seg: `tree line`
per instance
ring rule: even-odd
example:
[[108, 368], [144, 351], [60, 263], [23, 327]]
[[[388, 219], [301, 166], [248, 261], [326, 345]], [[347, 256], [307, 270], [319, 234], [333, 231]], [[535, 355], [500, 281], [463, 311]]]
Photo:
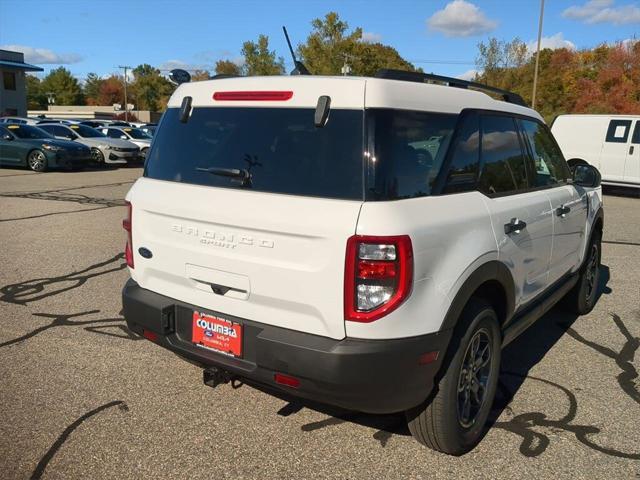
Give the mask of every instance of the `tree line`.
[[[540, 67], [536, 107], [548, 121], [562, 113], [640, 113], [640, 42], [626, 42], [577, 51], [567, 49], [541, 50]], [[297, 46], [297, 56], [314, 75], [340, 75], [347, 64], [351, 75], [371, 76], [380, 69], [388, 68], [412, 71], [423, 71], [400, 55], [396, 49], [380, 42], [365, 41], [361, 27], [351, 28], [337, 13], [331, 12], [311, 22], [311, 30], [304, 43]], [[63, 66], [52, 71], [41, 80], [34, 76], [26, 77], [29, 109], [47, 108], [48, 94], [54, 93], [56, 104], [81, 105], [110, 105], [124, 102], [124, 78], [117, 74], [104, 79], [93, 73], [89, 73], [82, 84]], [[517, 92], [530, 104], [535, 59], [524, 42], [516, 38], [508, 42], [492, 38], [478, 44], [476, 81]], [[209, 79], [212, 74], [245, 76], [285, 74], [285, 60], [269, 47], [269, 36], [259, 35], [257, 40], [243, 42], [240, 61], [221, 59], [209, 70], [192, 71], [192, 81]], [[133, 78], [128, 80], [128, 100], [140, 110], [163, 111], [175, 87], [157, 68], [143, 63], [132, 70]]]

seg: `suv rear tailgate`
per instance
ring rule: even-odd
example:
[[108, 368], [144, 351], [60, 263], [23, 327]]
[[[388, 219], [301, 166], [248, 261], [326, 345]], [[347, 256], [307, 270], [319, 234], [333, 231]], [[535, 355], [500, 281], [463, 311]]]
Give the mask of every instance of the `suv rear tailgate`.
[[[217, 312], [276, 326], [339, 339], [345, 336], [343, 309], [343, 282], [346, 240], [354, 233], [361, 202], [267, 193], [247, 190], [211, 187], [145, 178], [140, 178], [126, 197], [132, 204], [132, 235], [135, 268], [131, 270], [131, 277], [143, 288]], [[138, 251], [142, 246], [152, 253], [152, 258], [143, 258]]]

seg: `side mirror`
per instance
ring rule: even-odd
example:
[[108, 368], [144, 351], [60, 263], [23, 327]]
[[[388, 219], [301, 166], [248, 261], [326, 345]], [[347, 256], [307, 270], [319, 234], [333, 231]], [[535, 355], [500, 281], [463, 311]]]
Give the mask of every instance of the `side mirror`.
[[2, 140], [8, 141], [12, 141], [13, 140], [13, 136], [9, 134], [3, 134], [2, 136]]
[[120, 138], [126, 140], [128, 140], [128, 137], [125, 135], [121, 135]]
[[68, 135], [68, 139], [73, 141], [74, 140], [75, 140], [79, 137], [75, 134], [72, 133]]
[[601, 182], [601, 175], [599, 171], [592, 165], [583, 164], [581, 165], [575, 165], [573, 172], [573, 183], [580, 186], [590, 188], [596, 188], [600, 186]]

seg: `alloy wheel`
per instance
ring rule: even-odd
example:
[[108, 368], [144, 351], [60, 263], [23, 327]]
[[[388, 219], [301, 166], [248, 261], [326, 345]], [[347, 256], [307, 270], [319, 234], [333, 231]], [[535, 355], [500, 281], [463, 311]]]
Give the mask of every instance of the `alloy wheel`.
[[30, 168], [35, 171], [42, 171], [44, 168], [46, 163], [46, 159], [43, 153], [39, 151], [31, 152], [28, 158], [28, 163]]
[[476, 332], [472, 338], [465, 353], [459, 376], [457, 392], [457, 403], [458, 421], [463, 428], [469, 428], [474, 424], [485, 402], [487, 387], [491, 370], [492, 348], [489, 334], [484, 328]]

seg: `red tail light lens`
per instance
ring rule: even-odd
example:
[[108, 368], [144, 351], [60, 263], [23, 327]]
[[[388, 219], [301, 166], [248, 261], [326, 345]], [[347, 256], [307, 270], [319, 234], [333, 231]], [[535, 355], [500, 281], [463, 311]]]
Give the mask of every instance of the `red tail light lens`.
[[274, 373], [274, 381], [279, 384], [293, 388], [298, 388], [300, 384], [300, 380], [298, 378], [288, 375], [280, 373]]
[[132, 207], [131, 203], [127, 201], [125, 204], [127, 208], [127, 217], [123, 220], [122, 224], [124, 229], [127, 233], [127, 241], [125, 247], [125, 259], [127, 264], [129, 268], [134, 268], [133, 248], [132, 237]]
[[217, 101], [285, 101], [290, 99], [294, 96], [292, 91], [226, 91], [222, 92], [214, 92], [213, 99]]
[[371, 322], [380, 318], [397, 308], [410, 295], [413, 273], [413, 256], [411, 240], [408, 235], [380, 237], [376, 236], [356, 236], [348, 239], [345, 265], [344, 296], [344, 312], [346, 321]]

